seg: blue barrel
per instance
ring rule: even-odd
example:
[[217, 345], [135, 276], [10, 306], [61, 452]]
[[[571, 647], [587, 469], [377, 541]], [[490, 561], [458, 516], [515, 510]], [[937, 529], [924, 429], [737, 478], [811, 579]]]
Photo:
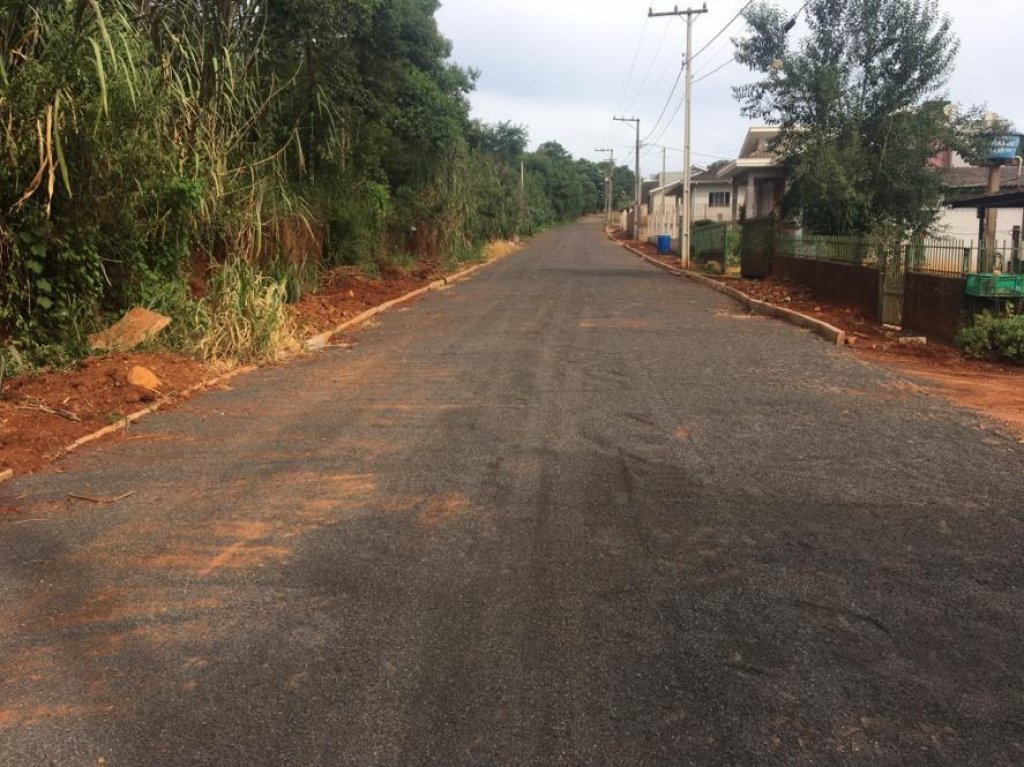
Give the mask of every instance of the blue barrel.
[[665, 234], [657, 236], [657, 252], [661, 255], [669, 255], [671, 252], [671, 242], [672, 240], [671, 235]]

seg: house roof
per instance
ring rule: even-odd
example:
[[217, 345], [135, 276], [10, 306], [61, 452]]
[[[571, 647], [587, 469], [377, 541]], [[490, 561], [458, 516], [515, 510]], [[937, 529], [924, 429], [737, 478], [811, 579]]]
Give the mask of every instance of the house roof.
[[643, 181], [641, 187], [641, 204], [647, 204], [650, 199], [652, 193], [657, 187], [657, 181]]
[[[969, 166], [943, 170], [943, 186], [948, 190], [986, 190], [988, 181], [988, 167], [981, 167]], [[1002, 169], [1002, 188], [1024, 188], [1024, 174], [1015, 166], [1006, 166]]]
[[762, 155], [766, 158], [775, 157], [774, 153], [768, 152], [764, 149], [764, 143], [779, 136], [780, 129], [776, 127], [766, 126], [754, 126], [749, 129], [740, 150], [739, 159], [756, 158], [757, 155]]
[[743, 175], [751, 169], [765, 169], [779, 167], [779, 159], [777, 153], [766, 148], [767, 143], [779, 135], [780, 129], [776, 127], [762, 126], [756, 126], [749, 129], [742, 145], [738, 158], [721, 169], [717, 175], [720, 180], [730, 180]]
[[1024, 208], [1024, 190], [1016, 188], [1016, 190], [995, 194], [979, 196], [958, 200], [948, 205], [953, 208], [1011, 209]]
[[[716, 173], [709, 171], [701, 171], [691, 176], [691, 185], [699, 185], [722, 184], [726, 181]], [[650, 195], [658, 194], [671, 195], [680, 192], [683, 186], [683, 181], [679, 180], [651, 190]]]
[[742, 176], [752, 170], [761, 169], [782, 169], [782, 166], [777, 157], [770, 155], [766, 157], [748, 158], [741, 158], [732, 162], [719, 171], [718, 176], [720, 180], [727, 180]]
[[719, 178], [718, 173], [716, 172], [706, 170], [692, 176], [691, 179], [692, 183], [697, 184], [718, 184], [723, 182], [723, 179]]

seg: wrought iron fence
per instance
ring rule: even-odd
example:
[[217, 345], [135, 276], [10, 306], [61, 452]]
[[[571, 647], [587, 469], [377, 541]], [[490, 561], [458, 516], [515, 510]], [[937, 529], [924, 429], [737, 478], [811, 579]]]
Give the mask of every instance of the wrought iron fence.
[[[906, 270], [913, 273], [958, 277], [978, 273], [1024, 273], [1024, 253], [1018, 243], [1004, 242], [994, 248], [979, 247], [962, 241], [931, 239], [909, 241], [901, 246], [900, 253], [904, 256]], [[883, 264], [892, 264], [895, 249], [880, 240], [870, 238], [812, 235], [782, 235], [776, 238], [775, 253], [792, 257], [882, 268]]]
[[807, 259], [868, 266], [877, 266], [882, 259], [884, 247], [880, 241], [867, 238], [818, 235], [782, 235], [776, 239], [776, 252], [781, 255]]

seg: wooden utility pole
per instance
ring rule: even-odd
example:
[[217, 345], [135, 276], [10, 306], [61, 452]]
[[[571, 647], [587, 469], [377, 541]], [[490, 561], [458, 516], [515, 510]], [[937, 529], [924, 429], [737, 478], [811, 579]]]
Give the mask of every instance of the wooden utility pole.
[[706, 2], [701, 9], [680, 10], [677, 5], [671, 12], [655, 12], [649, 9], [649, 17], [678, 16], [686, 16], [687, 26], [686, 59], [685, 116], [684, 139], [683, 218], [680, 234], [681, 260], [683, 268], [688, 268], [690, 260], [690, 244], [692, 221], [691, 178], [691, 146], [693, 69], [692, 30], [694, 17], [707, 12]]
[[634, 240], [640, 240], [640, 210], [642, 190], [642, 184], [640, 172], [640, 152], [641, 148], [640, 131], [641, 119], [634, 117], [614, 117], [613, 120], [621, 122], [631, 123], [635, 124], [636, 136], [635, 159], [635, 188], [634, 211], [634, 221], [633, 234]]
[[520, 160], [520, 235], [532, 228], [528, 226], [529, 220], [529, 209], [526, 194], [525, 171], [525, 161]]
[[608, 166], [605, 179], [605, 222], [606, 226], [610, 225], [611, 220], [613, 188], [614, 160], [614, 149], [604, 148], [599, 148], [594, 151], [601, 153], [606, 153], [609, 155]]
[[[988, 272], [993, 270], [995, 266], [995, 257], [997, 245], [998, 223], [998, 212], [996, 208], [990, 207], [985, 211], [984, 232], [985, 271]], [[998, 194], [1002, 184], [1002, 164], [993, 164], [988, 167], [987, 194]]]

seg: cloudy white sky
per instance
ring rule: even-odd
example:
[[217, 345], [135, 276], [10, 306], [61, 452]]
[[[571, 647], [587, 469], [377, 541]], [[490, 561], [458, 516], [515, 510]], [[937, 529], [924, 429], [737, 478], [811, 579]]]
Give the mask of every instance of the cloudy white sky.
[[[438, 19], [442, 31], [454, 42], [454, 60], [482, 72], [473, 100], [474, 115], [490, 123], [506, 119], [529, 127], [532, 145], [556, 139], [577, 156], [599, 159], [596, 147], [616, 148], [616, 158], [632, 163], [633, 127], [610, 120], [616, 114], [641, 117], [645, 137], [657, 124], [679, 70], [685, 39], [685, 23], [673, 17], [648, 19], [649, 0], [444, 0]], [[1019, 91], [1019, 14], [1022, 0], [939, 0], [941, 10], [951, 16], [962, 43], [957, 68], [948, 88], [950, 98], [962, 104], [986, 104], [1024, 128], [1024, 104]], [[731, 37], [744, 31], [741, 20], [694, 61], [696, 77], [710, 75], [694, 87], [694, 162], [700, 164], [737, 154], [747, 126], [732, 96], [731, 86], [750, 80], [749, 73], [731, 59]], [[681, 87], [648, 143], [666, 146], [669, 170], [682, 167]], [[743, 6], [746, 0], [707, 0], [708, 11], [694, 26], [695, 51], [713, 37]], [[662, 148], [648, 146], [643, 161], [645, 175], [661, 169]], [[670, 10], [677, 0], [654, 0], [654, 10]], [[804, 0], [775, 0], [794, 13]], [[699, 0], [679, 5], [697, 7]]]

